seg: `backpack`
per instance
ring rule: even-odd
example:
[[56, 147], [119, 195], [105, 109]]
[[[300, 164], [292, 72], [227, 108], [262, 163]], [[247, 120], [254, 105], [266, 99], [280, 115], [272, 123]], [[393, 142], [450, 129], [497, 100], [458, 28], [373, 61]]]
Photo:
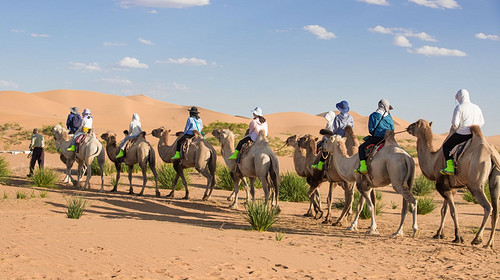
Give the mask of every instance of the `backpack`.
[[82, 122], [82, 119], [80, 115], [79, 114], [75, 114], [72, 119], [72, 127], [76, 129], [77, 129], [81, 126]]

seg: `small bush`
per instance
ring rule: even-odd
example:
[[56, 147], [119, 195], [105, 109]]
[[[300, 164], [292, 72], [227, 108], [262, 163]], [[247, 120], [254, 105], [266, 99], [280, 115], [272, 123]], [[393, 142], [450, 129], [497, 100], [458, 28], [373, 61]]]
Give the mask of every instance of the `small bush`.
[[[386, 204], [382, 203], [381, 204], [382, 194], [380, 191], [376, 191], [375, 194], [376, 199], [375, 206], [375, 214], [378, 215], [380, 214], [382, 210], [385, 205]], [[361, 218], [359, 219], [370, 219], [371, 217], [365, 200], [365, 203], [359, 217]], [[357, 207], [361, 195], [357, 190], [354, 194], [354, 197], [352, 207]], [[343, 209], [345, 203], [344, 199], [340, 199], [339, 202], [337, 202], [333, 203], [333, 206], [338, 209]], [[397, 203], [396, 206], [397, 208]]]
[[281, 201], [300, 202], [307, 201], [309, 200], [308, 195], [309, 186], [308, 185], [305, 178], [299, 176], [293, 172], [287, 172], [281, 176], [280, 174], [281, 179], [281, 183], [279, 187], [279, 198]]
[[[466, 189], [463, 195], [463, 199], [469, 202], [471, 202], [475, 204], [478, 204], [478, 202], [476, 199], [468, 189]], [[491, 196], [490, 191], [487, 183], [484, 189], [484, 192], [489, 202], [491, 203]]]
[[278, 231], [280, 232], [276, 232], [275, 237], [276, 241], [282, 241], [282, 240], [285, 235], [282, 231]]
[[7, 193], [4, 192], [3, 195], [3, 199], [8, 199], [8, 197]]
[[34, 191], [32, 191], [30, 196], [32, 197], [30, 198], [35, 198], [36, 197]]
[[[116, 170], [115, 166], [106, 160], [104, 163], [103, 170], [104, 168], [104, 175], [116, 174]], [[97, 158], [94, 158], [91, 165], [91, 174], [94, 175], [100, 175], [100, 169]]]
[[47, 191], [40, 191], [39, 195], [41, 199], [42, 198], [46, 198], [47, 196]]
[[27, 198], [27, 194], [23, 191], [17, 191], [16, 194], [16, 198], [19, 199], [25, 199]]
[[7, 181], [11, 173], [10, 174], [9, 165], [7, 161], [6, 161], [4, 157], [0, 157], [0, 183], [5, 184], [6, 184]]
[[68, 218], [75, 219], [79, 219], [84, 213], [88, 204], [87, 200], [79, 196], [73, 196], [68, 199], [66, 199], [67, 203], [67, 209], [66, 214]]
[[412, 194], [416, 196], [426, 196], [431, 194], [435, 188], [435, 184], [434, 182], [427, 179], [424, 175], [420, 175], [415, 179], [414, 184], [412, 190]]
[[269, 204], [267, 204], [262, 201], [257, 201], [255, 202], [249, 202], [246, 206], [246, 215], [245, 219], [249, 222], [254, 230], [262, 231], [266, 231], [279, 219], [278, 217], [279, 211], [275, 208], [269, 207]]
[[[225, 166], [220, 164], [218, 164], [216, 170], [216, 183], [215, 188], [231, 191], [235, 190], [233, 186], [234, 182], [232, 178], [231, 178], [229, 169]], [[256, 179], [254, 185], [256, 189], [262, 188], [262, 184], [259, 179]], [[239, 187], [240, 190], [244, 189], [244, 185], [241, 181]], [[250, 185], [248, 177], [244, 179], [246, 180], [248, 186]]]
[[391, 201], [391, 208], [393, 209], [397, 209], [398, 205], [397, 202], [393, 201]]
[[[417, 214], [421, 215], [425, 215], [432, 212], [436, 207], [437, 206], [434, 202], [432, 197], [421, 197], [416, 200], [418, 200], [417, 209]], [[410, 211], [411, 210], [410, 208], [412, 207], [409, 207]]]
[[33, 185], [37, 187], [48, 188], [56, 188], [57, 176], [56, 172], [53, 170], [49, 168], [44, 168], [38, 169], [38, 167], [30, 178], [31, 182], [32, 181]]
[[[169, 189], [172, 187], [176, 174], [176, 172], [171, 164], [163, 164], [157, 168], [159, 188], [165, 189]], [[191, 179], [189, 169], [185, 169], [184, 174], [187, 184], [191, 184]], [[179, 178], [175, 189], [180, 190], [184, 188], [183, 184], [181, 179]]]

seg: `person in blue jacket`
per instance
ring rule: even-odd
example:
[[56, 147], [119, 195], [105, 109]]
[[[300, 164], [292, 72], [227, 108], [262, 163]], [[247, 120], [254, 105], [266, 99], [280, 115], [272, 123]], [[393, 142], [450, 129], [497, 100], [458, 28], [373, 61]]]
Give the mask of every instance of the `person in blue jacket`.
[[203, 127], [202, 120], [199, 116], [199, 112], [197, 108], [193, 106], [189, 109], [188, 110], [190, 115], [188, 119], [187, 120], [184, 131], [184, 133], [179, 139], [178, 138], [175, 155], [170, 159], [173, 160], [181, 159], [180, 151], [182, 142], [186, 139], [191, 138], [194, 136], [194, 132], [192, 131], [197, 130], [201, 135]]
[[368, 172], [366, 162], [365, 148], [371, 144], [377, 144], [383, 141], [387, 130], [394, 130], [394, 122], [390, 113], [393, 108], [386, 99], [381, 99], [378, 103], [378, 109], [369, 116], [369, 122], [368, 127], [370, 135], [367, 138], [364, 143], [359, 146], [358, 151], [360, 162], [359, 168], [354, 170], [355, 172], [365, 174]]

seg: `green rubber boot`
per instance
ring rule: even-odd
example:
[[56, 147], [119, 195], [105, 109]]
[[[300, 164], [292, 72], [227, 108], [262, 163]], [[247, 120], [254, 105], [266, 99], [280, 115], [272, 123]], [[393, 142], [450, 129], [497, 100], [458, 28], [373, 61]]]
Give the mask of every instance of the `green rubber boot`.
[[319, 171], [323, 170], [324, 163], [323, 161], [319, 161], [317, 164], [311, 165], [311, 168], [321, 170]]
[[366, 160], [362, 160], [361, 159], [359, 168], [354, 170], [354, 172], [360, 173], [362, 174], [366, 174], [368, 172], [366, 164]]
[[68, 151], [75, 151], [76, 149], [75, 145], [73, 145], [66, 150]]
[[182, 159], [181, 158], [181, 156], [179, 151], [176, 151], [174, 155], [171, 159], [172, 160]]
[[232, 160], [236, 160], [239, 154], [239, 151], [237, 150], [235, 150], [233, 154], [227, 159]]
[[116, 158], [120, 158], [124, 156], [124, 152], [121, 148], [119, 152], [116, 157]]
[[446, 168], [445, 168], [439, 171], [443, 175], [454, 175], [455, 171], [453, 161], [454, 160], [450, 159], [446, 161]]

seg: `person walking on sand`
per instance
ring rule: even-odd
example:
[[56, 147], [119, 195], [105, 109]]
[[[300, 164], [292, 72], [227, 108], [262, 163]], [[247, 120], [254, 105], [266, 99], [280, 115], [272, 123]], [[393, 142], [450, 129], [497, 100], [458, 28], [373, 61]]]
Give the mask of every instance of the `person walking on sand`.
[[484, 124], [484, 120], [481, 109], [477, 105], [470, 102], [469, 93], [467, 89], [461, 89], [456, 93], [455, 98], [459, 104], [455, 107], [452, 118], [452, 130], [454, 132], [443, 144], [443, 151], [446, 162], [446, 167], [440, 171], [441, 174], [446, 175], [454, 175], [455, 170], [452, 155], [450, 155], [450, 151], [457, 145], [466, 141], [472, 138], [472, 134], [469, 128], [473, 125], [476, 125], [480, 127]]
[[394, 130], [394, 123], [390, 112], [393, 108], [386, 99], [381, 99], [378, 103], [378, 109], [369, 116], [369, 120], [368, 127], [370, 135], [364, 138], [365, 142], [359, 146], [358, 151], [358, 155], [360, 160], [360, 164], [359, 168], [354, 170], [354, 172], [365, 174], [368, 172], [366, 163], [366, 159], [365, 148], [372, 144], [378, 144], [384, 141], [385, 134], [387, 130]]
[[250, 112], [253, 114], [253, 118], [249, 125], [248, 133], [244, 138], [239, 141], [236, 148], [234, 152], [228, 159], [237, 159], [243, 145], [248, 142], [255, 142], [259, 135], [260, 131], [265, 131], [265, 137], [268, 133], [268, 125], [265, 118], [263, 116], [261, 107], [256, 107]]
[[76, 139], [82, 134], [90, 132], [93, 126], [93, 117], [90, 110], [87, 107], [82, 113], [82, 123], [78, 129], [75, 133], [72, 139], [71, 146], [66, 150], [69, 151], [76, 151]]
[[66, 124], [67, 129], [69, 130], [68, 134], [74, 134], [78, 129], [81, 125], [82, 121], [82, 117], [81, 117], [79, 112], [78, 107], [71, 107], [70, 110], [70, 114], [68, 114]]
[[200, 134], [202, 133], [203, 125], [202, 120], [199, 116], [199, 112], [197, 108], [197, 107], [192, 106], [189, 110], [188, 108], [189, 114], [189, 116], [186, 122], [185, 128], [182, 136], [177, 140], [176, 147], [176, 151], [174, 155], [171, 159], [172, 160], [182, 159], [181, 158], [180, 152], [181, 146], [184, 140], [194, 137], [194, 132], [192, 131], [197, 130]]
[[132, 117], [132, 120], [129, 125], [128, 135], [121, 141], [120, 146], [120, 150], [116, 157], [116, 158], [120, 158], [124, 156], [124, 152], [123, 148], [126, 143], [129, 139], [136, 138], [142, 133], [142, 126], [141, 124], [139, 115], [135, 112]]
[[29, 147], [30, 151], [32, 151], [30, 163], [30, 167], [29, 174], [26, 176], [30, 177], [34, 174], [33, 173], [36, 162], [38, 162], [39, 169], [42, 169], [44, 166], [44, 151], [45, 141], [43, 135], [39, 134], [39, 129], [35, 128], [32, 133], [33, 133]]
[[[344, 100], [336, 104], [336, 108], [339, 110], [339, 114], [335, 115], [334, 111], [330, 111], [323, 116], [328, 121], [325, 129], [331, 131], [335, 135], [339, 135], [345, 138], [345, 127], [349, 125], [349, 126], [354, 127], [354, 121], [351, 115], [348, 113], [350, 109], [348, 102]], [[322, 156], [317, 164], [310, 165], [315, 169], [322, 170], [326, 159], [328, 156], [328, 152], [322, 150]], [[328, 137], [324, 135], [321, 141], [319, 141], [317, 147], [320, 148], [326, 139]]]

